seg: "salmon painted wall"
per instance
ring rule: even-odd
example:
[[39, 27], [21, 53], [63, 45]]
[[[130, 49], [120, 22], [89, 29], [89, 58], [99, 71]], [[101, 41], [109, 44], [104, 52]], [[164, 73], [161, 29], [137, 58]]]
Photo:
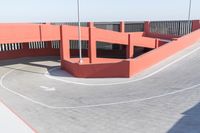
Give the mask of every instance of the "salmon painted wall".
[[0, 44], [5, 43], [13, 43], [26, 42], [43, 41], [56, 40], [60, 40], [60, 30], [59, 26], [50, 25], [46, 24], [40, 24], [42, 25], [36, 24], [0, 24]]
[[131, 45], [132, 44], [135, 46], [143, 47], [150, 48], [156, 48], [156, 42], [157, 44], [156, 40], [157, 41], [155, 38], [145, 37], [143, 32], [134, 32], [136, 33], [131, 33], [131, 39], [132, 37], [131, 41]]
[[123, 33], [117, 32], [106, 30], [96, 28], [92, 28], [94, 34], [92, 35], [94, 35], [96, 40], [99, 41], [113, 43], [119, 44], [128, 45], [128, 35], [127, 33]]
[[[131, 33], [118, 32], [106, 30], [104, 30], [96, 28], [91, 24], [89, 28], [87, 27], [83, 27], [81, 28], [82, 34], [82, 40], [88, 40], [89, 42], [88, 50], [88, 54], [87, 54], [90, 59], [90, 63], [98, 63], [97, 57], [96, 44], [97, 41], [104, 42], [119, 44], [124, 45], [130, 45], [129, 47], [137, 46], [149, 48], [156, 48], [157, 40], [154, 38], [152, 38], [144, 37], [144, 33], [142, 32]], [[70, 51], [73, 55], [76, 53], [72, 53], [72, 50], [69, 50], [69, 45], [70, 40], [78, 40], [78, 28], [75, 26], [62, 26], [61, 29], [61, 40], [62, 44], [61, 49], [61, 53], [62, 57], [60, 57], [64, 60], [70, 60]], [[127, 53], [129, 53], [130, 52], [128, 48], [126, 52]]]
[[66, 61], [62, 61], [63, 66], [62, 68], [67, 71], [73, 75], [77, 77], [88, 78], [102, 78], [119, 77], [129, 77], [129, 70], [128, 72], [129, 67], [129, 63], [128, 61], [124, 61], [113, 63], [106, 63], [92, 64], [83, 64], [73, 63]]
[[137, 58], [131, 60], [130, 63], [130, 76], [142, 71], [142, 70], [146, 69], [155, 64], [166, 58], [171, 56], [179, 51], [183, 50], [183, 49], [188, 47], [192, 45], [194, 43], [200, 40], [200, 29], [191, 33], [180, 38], [176, 41], [174, 41], [158, 48], [150, 52], [140, 56]]
[[[0, 59], [8, 59], [22, 57], [32, 56], [36, 56], [59, 55], [60, 52], [62, 62], [61, 67], [71, 72], [78, 76], [90, 77], [128, 77], [137, 73], [151, 66], [183, 49], [189, 46], [193, 43], [199, 39], [200, 31], [196, 29], [200, 28], [200, 20], [195, 20], [197, 21], [193, 21], [193, 28], [194, 32], [190, 34], [177, 39], [177, 36], [169, 36], [157, 34], [151, 34], [149, 31], [149, 22], [145, 22], [145, 32], [127, 33], [124, 32], [124, 24], [122, 21], [120, 28], [122, 32], [117, 32], [100, 29], [94, 27], [93, 23], [89, 23], [89, 27], [81, 27], [82, 35], [82, 40], [88, 40], [89, 44], [87, 52], [88, 58], [84, 58], [84, 64], [79, 64], [77, 63], [79, 59], [70, 58], [70, 50], [69, 46], [70, 40], [78, 40], [78, 28], [75, 26], [70, 26], [64, 25], [60, 26], [47, 24], [0, 24], [0, 44], [13, 43], [23, 43], [23, 49], [18, 50], [14, 51], [0, 51]], [[132, 58], [133, 53], [134, 51], [133, 46], [138, 46], [150, 48], [158, 48], [135, 59], [124, 60], [120, 59], [114, 59], [96, 58], [96, 42], [99, 41], [120, 44], [127, 46], [126, 53], [128, 58]], [[50, 43], [47, 48], [43, 49], [28, 49], [28, 42], [41, 41], [52, 41], [54, 40], [60, 40], [61, 42], [60, 50], [51, 48]], [[164, 46], [165, 42], [157, 38], [162, 38], [172, 40], [176, 40], [169, 43]], [[70, 62], [74, 60], [74, 63]]]
[[200, 28], [200, 20], [193, 20], [192, 25], [192, 31], [194, 31]]

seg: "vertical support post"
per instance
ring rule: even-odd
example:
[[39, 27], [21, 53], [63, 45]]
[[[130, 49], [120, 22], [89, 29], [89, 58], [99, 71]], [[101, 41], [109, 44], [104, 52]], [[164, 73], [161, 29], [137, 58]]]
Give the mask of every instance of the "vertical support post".
[[144, 33], [147, 37], [150, 32], [150, 21], [145, 21], [144, 24]]
[[88, 54], [90, 61], [90, 63], [94, 63], [96, 59], [96, 53], [97, 55], [96, 49], [97, 51], [96, 47], [96, 43], [95, 32], [94, 24], [90, 22], [89, 25], [89, 43], [88, 50]]
[[156, 37], [155, 42], [155, 48], [158, 48], [159, 46], [159, 41]]
[[[60, 52], [61, 62], [64, 60], [70, 60], [70, 48], [69, 41], [70, 41], [67, 37], [67, 28], [66, 27], [62, 25], [60, 28], [61, 30], [60, 29], [61, 33], [61, 37]], [[62, 67], [62, 64], [61, 65]]]
[[193, 20], [192, 23], [192, 31], [194, 31], [200, 28], [200, 20]]
[[125, 24], [122, 20], [120, 23], [120, 32], [123, 32], [124, 34], [125, 30]]
[[128, 34], [128, 40], [127, 53], [127, 58], [130, 59], [134, 57], [134, 45], [132, 43], [132, 35], [130, 34]]

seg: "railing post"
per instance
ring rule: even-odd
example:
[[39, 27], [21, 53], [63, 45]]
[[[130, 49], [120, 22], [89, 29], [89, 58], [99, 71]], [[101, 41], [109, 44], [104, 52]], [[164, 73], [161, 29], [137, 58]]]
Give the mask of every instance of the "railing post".
[[89, 39], [88, 50], [88, 54], [90, 61], [90, 63], [94, 63], [96, 59], [96, 52], [97, 54], [96, 49], [97, 51], [96, 46], [95, 32], [94, 23], [90, 22], [88, 23], [89, 27]]

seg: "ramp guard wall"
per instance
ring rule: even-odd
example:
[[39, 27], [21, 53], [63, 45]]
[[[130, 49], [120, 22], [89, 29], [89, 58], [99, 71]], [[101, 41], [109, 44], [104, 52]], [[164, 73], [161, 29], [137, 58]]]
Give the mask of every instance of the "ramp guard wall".
[[140, 56], [140, 57], [133, 59], [130, 62], [130, 76], [135, 75], [135, 74], [140, 72], [145, 69], [146, 69], [155, 64], [163, 60], [168, 57], [172, 56], [173, 55], [179, 51], [180, 51], [190, 46], [196, 42], [200, 40], [200, 29], [193, 32], [178, 39], [176, 40], [178, 41], [174, 41], [156, 49], [150, 52]]

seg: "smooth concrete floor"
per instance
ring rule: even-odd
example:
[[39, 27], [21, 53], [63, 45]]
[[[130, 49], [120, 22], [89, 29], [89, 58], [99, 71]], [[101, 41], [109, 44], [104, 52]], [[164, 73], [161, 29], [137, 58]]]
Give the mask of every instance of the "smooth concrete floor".
[[200, 41], [192, 46], [177, 54], [133, 77], [129, 79], [124, 78], [86, 79], [75, 78], [69, 74], [59, 69], [60, 62], [58, 57], [49, 57], [25, 58], [12, 60], [0, 61], [0, 99], [5, 103], [35, 129], [40, 133], [200, 133], [200, 47]]

